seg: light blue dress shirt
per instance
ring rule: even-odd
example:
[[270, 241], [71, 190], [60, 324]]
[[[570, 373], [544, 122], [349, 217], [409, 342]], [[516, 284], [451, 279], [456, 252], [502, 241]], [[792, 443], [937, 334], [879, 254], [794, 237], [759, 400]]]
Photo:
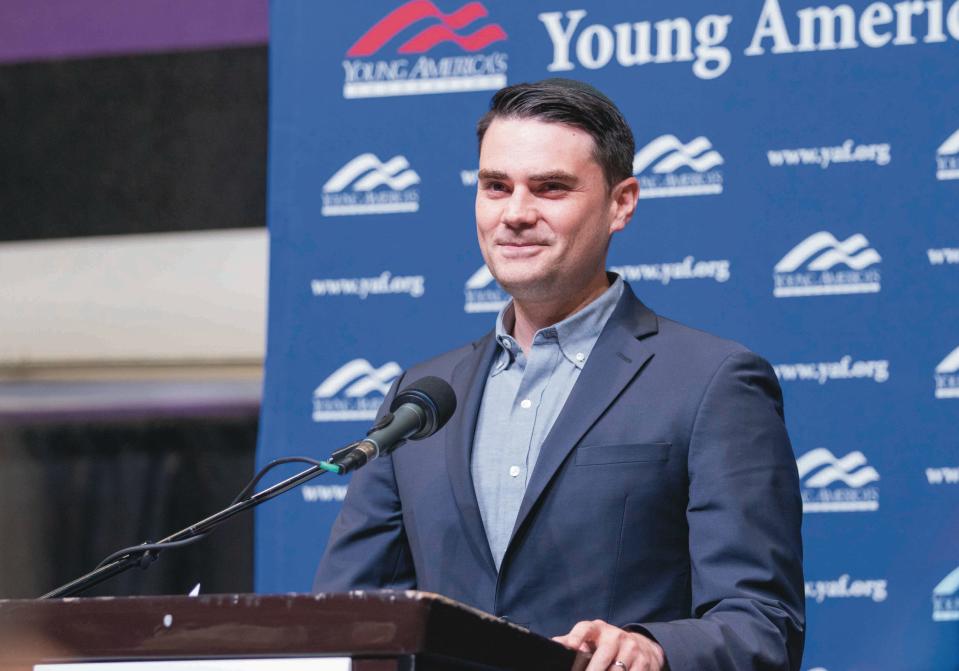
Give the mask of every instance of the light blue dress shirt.
[[500, 568], [524, 494], [544, 440], [552, 427], [605, 325], [622, 295], [625, 283], [619, 276], [605, 292], [584, 308], [559, 323], [539, 330], [535, 334], [527, 356], [510, 334], [515, 320], [512, 301], [501, 310], [497, 318], [495, 334], [497, 345], [485, 387], [477, 422], [471, 458], [471, 473], [483, 522], [496, 567]]

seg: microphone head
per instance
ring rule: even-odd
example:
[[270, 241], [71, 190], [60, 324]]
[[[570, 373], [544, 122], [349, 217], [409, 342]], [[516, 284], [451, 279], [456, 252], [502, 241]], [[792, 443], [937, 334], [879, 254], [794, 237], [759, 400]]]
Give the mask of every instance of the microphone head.
[[412, 440], [417, 440], [430, 436], [443, 427], [455, 411], [457, 403], [455, 394], [452, 388], [446, 381], [434, 376], [427, 376], [412, 383], [396, 395], [390, 407], [391, 412], [396, 410], [400, 406], [407, 403], [413, 403], [424, 411], [426, 418], [422, 429], [408, 438]]

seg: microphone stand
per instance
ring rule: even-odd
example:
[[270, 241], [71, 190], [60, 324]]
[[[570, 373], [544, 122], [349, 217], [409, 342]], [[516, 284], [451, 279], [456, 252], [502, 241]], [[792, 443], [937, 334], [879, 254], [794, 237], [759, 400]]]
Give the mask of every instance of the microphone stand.
[[[161, 540], [158, 544], [172, 543], [187, 540], [209, 531], [224, 521], [243, 511], [254, 507], [320, 475], [328, 471], [321, 466], [314, 465], [260, 492], [255, 493], [248, 498], [240, 501]], [[152, 549], [141, 552], [133, 551], [129, 554], [112, 561], [43, 595], [38, 599], [47, 599], [71, 596], [138, 565], [146, 568], [156, 557], [152, 554], [159, 551]], [[351, 446], [335, 453], [343, 452]]]
[[[38, 599], [47, 599], [71, 596], [135, 566], [145, 568], [156, 559], [156, 554], [166, 548], [185, 544], [205, 534], [224, 521], [241, 512], [256, 506], [328, 471], [345, 474], [361, 467], [382, 453], [387, 454], [407, 439], [417, 440], [433, 434], [446, 423], [456, 408], [455, 394], [449, 384], [439, 378], [427, 376], [413, 383], [394, 398], [391, 408], [367, 433], [368, 438], [348, 445], [334, 452], [327, 462], [317, 462], [310, 467], [262, 491], [235, 502], [226, 508], [155, 543], [145, 543], [138, 547], [126, 548], [111, 555], [92, 571], [43, 595]], [[260, 471], [239, 496], [244, 496], [271, 467], [285, 460], [276, 460]], [[397, 431], [391, 433], [388, 429], [396, 417], [395, 412], [404, 416]]]

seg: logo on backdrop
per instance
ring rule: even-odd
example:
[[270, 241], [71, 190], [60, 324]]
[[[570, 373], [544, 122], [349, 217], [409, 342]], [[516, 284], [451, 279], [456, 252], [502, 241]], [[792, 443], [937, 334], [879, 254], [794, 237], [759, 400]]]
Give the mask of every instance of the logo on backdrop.
[[957, 347], [938, 364], [935, 370], [935, 397], [939, 399], [952, 398], [959, 398], [959, 347]]
[[826, 169], [833, 165], [840, 163], [862, 162], [873, 163], [880, 166], [888, 165], [891, 161], [891, 147], [888, 143], [874, 144], [855, 144], [852, 139], [847, 139], [842, 145], [805, 148], [767, 150], [767, 161], [771, 167], [777, 167], [807, 165], [813, 165]]
[[773, 366], [775, 372], [780, 381], [786, 382], [801, 381], [813, 381], [823, 385], [832, 380], [855, 379], [870, 379], [878, 383], [883, 383], [889, 379], [889, 360], [870, 360], [854, 361], [851, 356], [845, 355], [838, 361], [811, 363], [777, 364]]
[[684, 144], [676, 136], [667, 134], [658, 137], [639, 150], [634, 156], [633, 171], [640, 183], [640, 198], [674, 197], [721, 194], [723, 190], [723, 174], [717, 168], [724, 163], [724, 159], [712, 146], [711, 142], [704, 136], [700, 136]]
[[937, 621], [952, 621], [959, 620], [959, 566], [950, 573], [934, 588], [932, 597], [933, 605], [933, 613], [932, 620]]
[[827, 448], [814, 448], [797, 459], [797, 466], [801, 483], [801, 492], [804, 512], [858, 512], [879, 510], [879, 488], [870, 484], [880, 480], [878, 472], [870, 466], [862, 452], [854, 451], [838, 460]]
[[464, 312], [469, 313], [482, 313], [489, 312], [496, 313], [500, 311], [510, 299], [509, 295], [499, 287], [487, 266], [483, 265], [468, 279], [465, 285], [465, 297]]
[[398, 155], [383, 164], [375, 154], [364, 153], [355, 157], [338, 170], [323, 186], [321, 214], [325, 216], [402, 213], [416, 212], [419, 208], [419, 192], [413, 187], [421, 182], [419, 175], [412, 169], [404, 156]]
[[310, 283], [312, 294], [317, 297], [340, 296], [354, 296], [364, 300], [371, 295], [408, 295], [414, 298], [422, 297], [425, 292], [425, 277], [421, 275], [404, 276], [400, 275], [394, 275], [389, 271], [384, 271], [379, 276], [358, 278], [318, 279], [312, 279]]
[[[856, 234], [840, 242], [830, 232], [820, 231], [809, 236], [785, 255], [774, 267], [774, 297], [789, 297], [870, 293], [880, 292], [880, 271], [873, 267], [881, 261], [881, 257], [862, 234]], [[843, 270], [840, 266], [844, 266], [849, 270]]]
[[887, 580], [881, 579], [852, 580], [848, 574], [843, 574], [838, 579], [830, 580], [805, 581], [805, 598], [821, 604], [827, 599], [846, 598], [868, 598], [877, 603], [887, 600]]
[[330, 375], [313, 391], [313, 422], [338, 421], [352, 421], [373, 420], [388, 391], [391, 384], [402, 371], [401, 367], [395, 362], [389, 362], [378, 368], [373, 367], [367, 360], [359, 358], [346, 363]]
[[[392, 11], [366, 31], [348, 50], [343, 65], [345, 77], [343, 89], [344, 99], [446, 93], [500, 89], [507, 84], [507, 54], [486, 48], [507, 39], [507, 34], [499, 24], [485, 20], [489, 12], [481, 2], [469, 2], [446, 15], [429, 0], [411, 0]], [[453, 43], [463, 54], [436, 58], [427, 54], [443, 43]], [[389, 43], [401, 41], [399, 45], [388, 47]]]
[[959, 179], [959, 128], [954, 133], [947, 138], [937, 150], [936, 157], [937, 169], [936, 176], [938, 180], [954, 180]]
[[625, 281], [633, 282], [646, 281], [655, 282], [667, 285], [673, 280], [710, 279], [720, 283], [728, 281], [730, 277], [730, 263], [729, 259], [721, 260], [697, 260], [692, 256], [687, 256], [682, 261], [663, 263], [611, 266], [610, 270], [622, 276]]

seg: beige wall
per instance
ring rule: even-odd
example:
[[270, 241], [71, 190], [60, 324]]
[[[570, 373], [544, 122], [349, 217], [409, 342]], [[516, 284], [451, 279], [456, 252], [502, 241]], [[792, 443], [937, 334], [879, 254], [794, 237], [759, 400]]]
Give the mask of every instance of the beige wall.
[[243, 229], [223, 231], [96, 237], [77, 239], [7, 243], [0, 246], [0, 369], [104, 364], [262, 363], [265, 341], [267, 265], [267, 233], [265, 229]]

